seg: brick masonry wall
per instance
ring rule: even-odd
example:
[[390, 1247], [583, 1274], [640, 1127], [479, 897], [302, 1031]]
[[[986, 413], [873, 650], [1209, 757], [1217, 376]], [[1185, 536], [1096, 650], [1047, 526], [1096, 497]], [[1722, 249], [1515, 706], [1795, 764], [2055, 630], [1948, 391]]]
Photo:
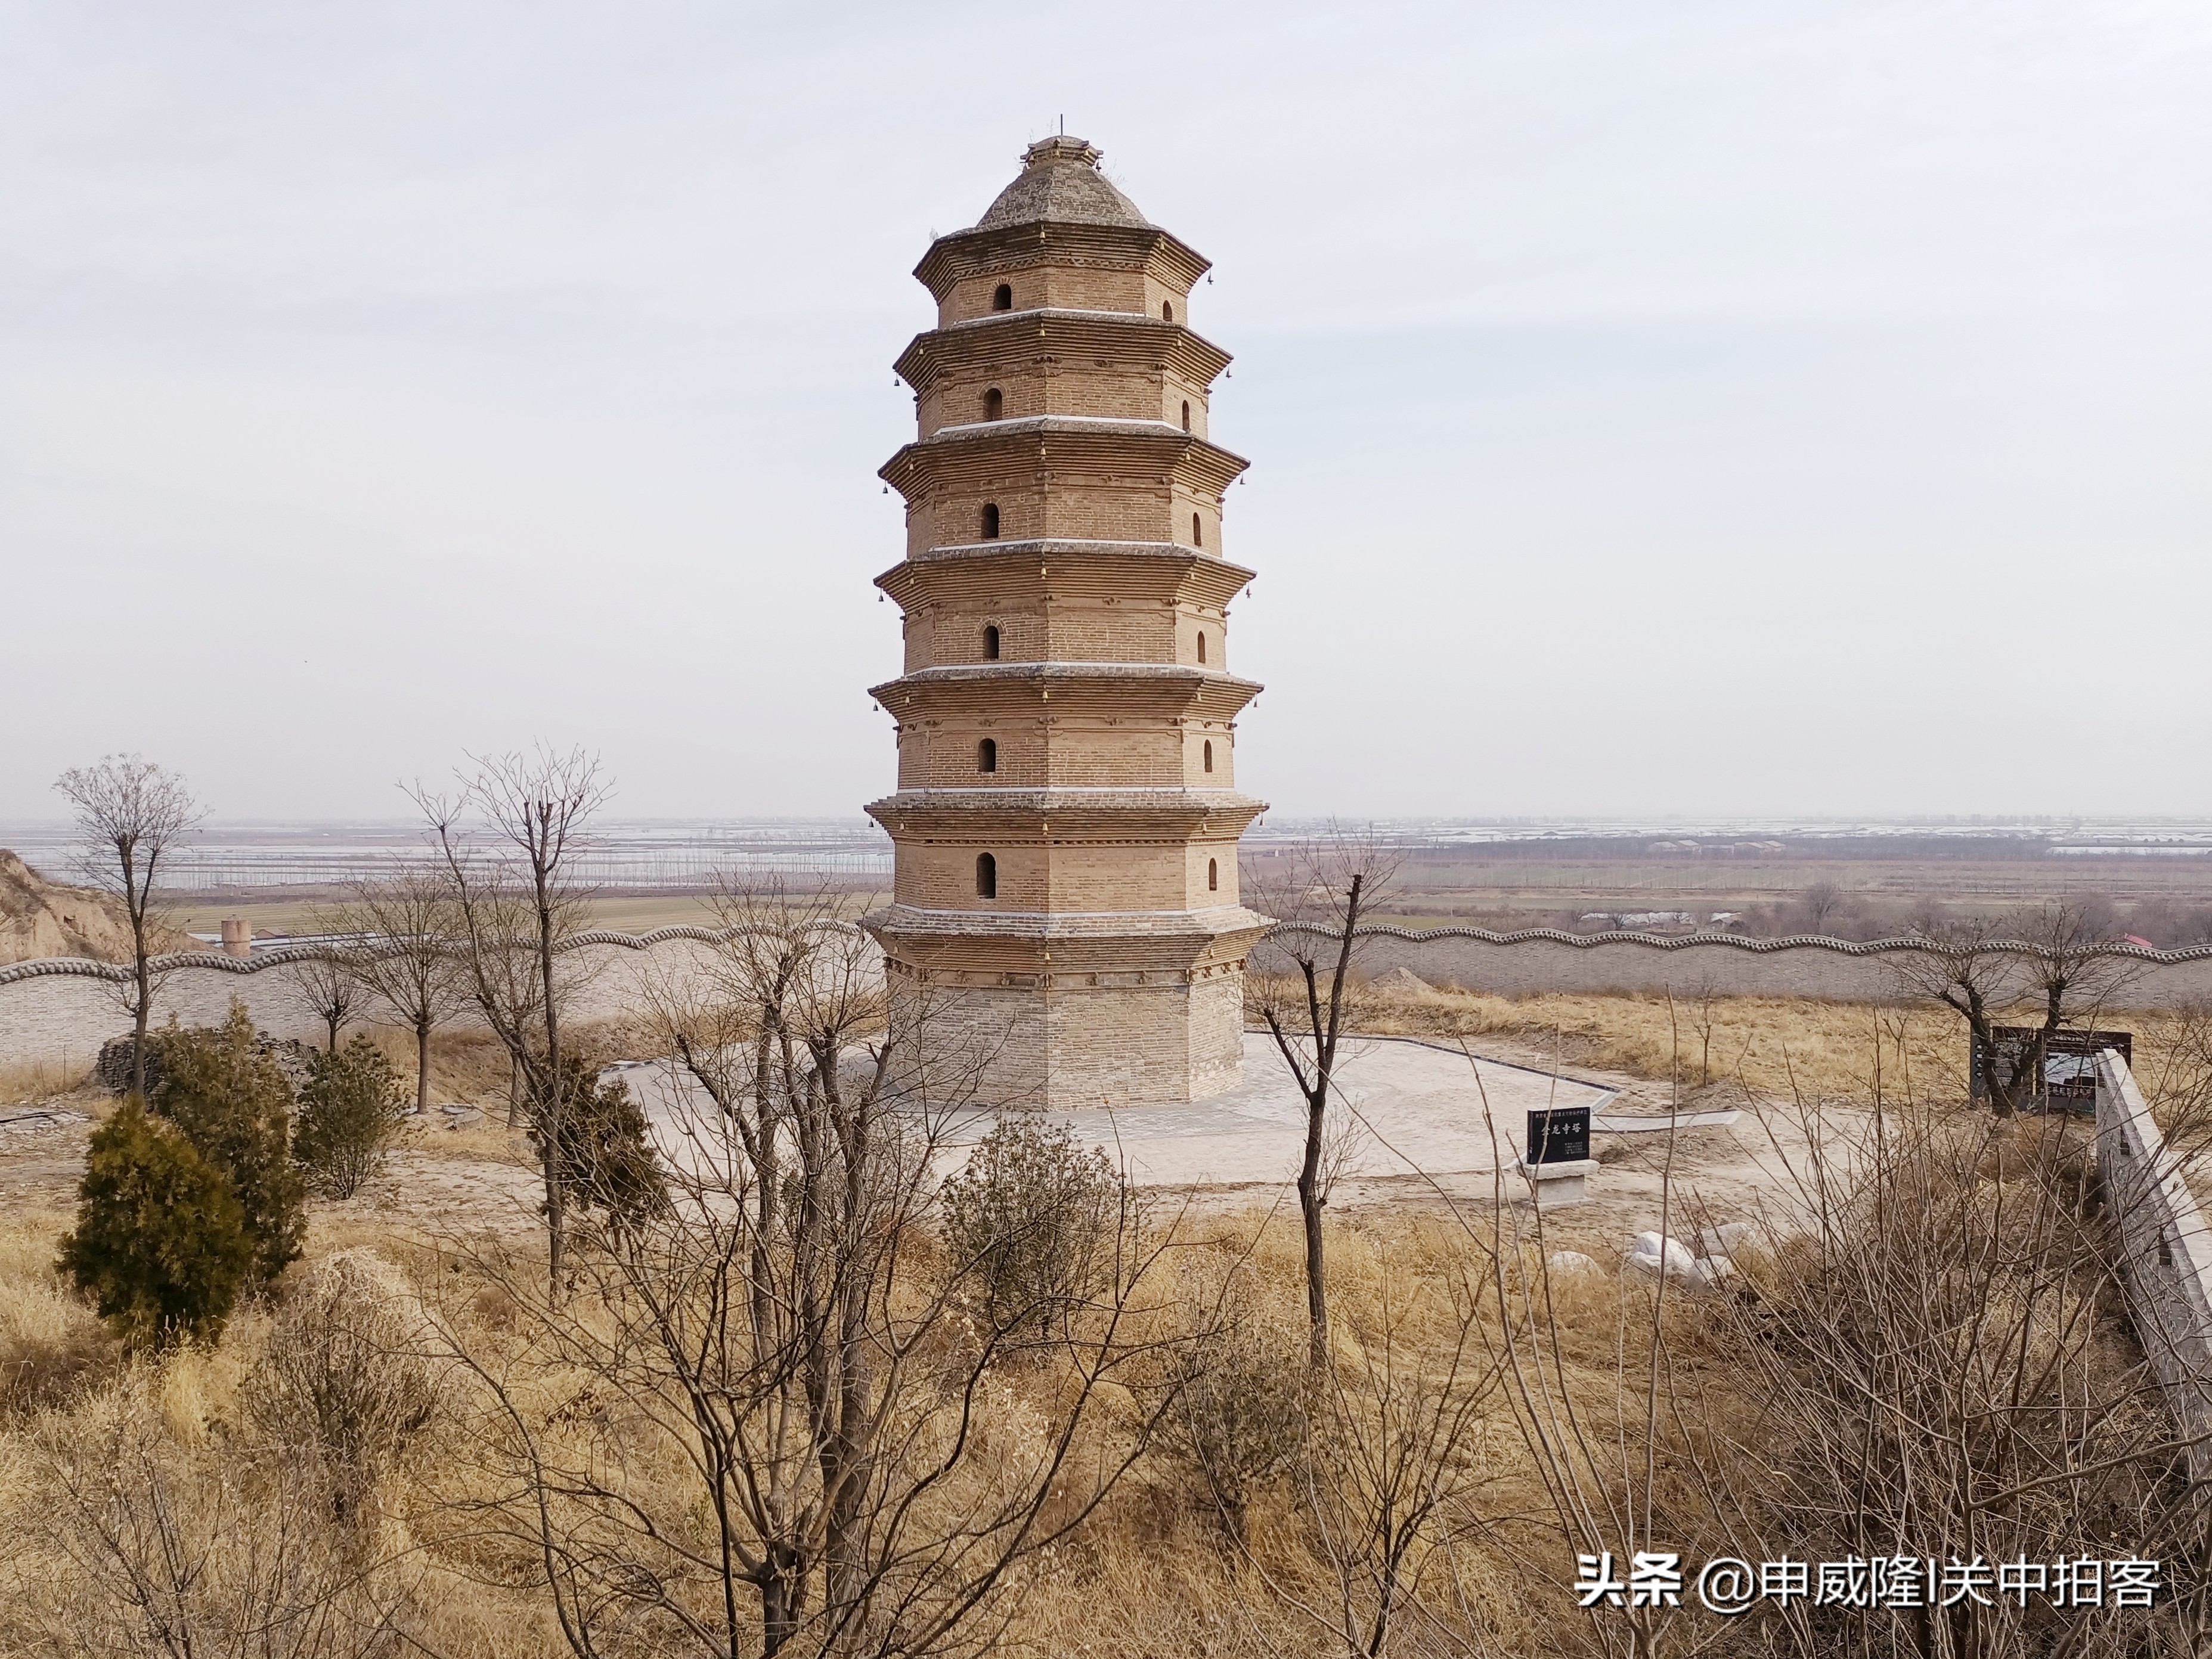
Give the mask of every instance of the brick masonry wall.
[[[0, 1066], [88, 1064], [102, 1042], [131, 1030], [117, 995], [119, 985], [106, 964], [60, 959], [0, 967]], [[283, 952], [242, 963], [210, 953], [163, 960], [182, 963], [166, 973], [156, 994], [153, 1024], [164, 1024], [173, 1014], [185, 1025], [216, 1024], [226, 1018], [233, 998], [245, 1001], [258, 1027], [276, 1036], [320, 1040], [320, 1022], [301, 1007]], [[570, 983], [574, 1019], [594, 1021], [635, 1016], [645, 1009], [644, 975], [684, 976], [699, 971], [708, 933], [704, 929], [664, 929], [642, 937], [599, 932], [559, 957], [559, 970]], [[363, 1024], [386, 1023], [389, 1011], [371, 1010]]]
[[[1898, 996], [1897, 958], [1911, 948], [1904, 941], [1857, 943], [1803, 938], [1771, 941], [1717, 937], [1675, 938], [1621, 933], [1581, 936], [1544, 929], [1503, 934], [1476, 929], [1413, 930], [1382, 927], [1362, 931], [1358, 971], [1375, 977], [1404, 968], [1425, 981], [1516, 997], [1546, 992], [1684, 994], [1704, 987], [1729, 995], [1798, 996], [1843, 1000], [1881, 1001]], [[2108, 1000], [2114, 1008], [2151, 1008], [2212, 997], [2212, 948], [2175, 951], [2132, 951], [2142, 960], [2140, 975]], [[1281, 938], [1271, 935], [1255, 948], [1251, 966], [1257, 972], [1286, 971], [1291, 966]]]
[[1039, 415], [1060, 414], [1164, 422], [1182, 430], [1182, 404], [1191, 407], [1191, 431], [1202, 437], [1206, 433], [1206, 388], [1164, 368], [1127, 364], [1088, 367], [1074, 375], [1048, 362], [1022, 368], [977, 366], [945, 375], [920, 399], [917, 413], [919, 434], [926, 438], [947, 427], [981, 423], [988, 419], [987, 393], [994, 388], [1002, 394], [999, 420], [1015, 420]]
[[981, 1103], [1074, 1109], [1203, 1096], [1236, 1086], [1242, 1078], [1243, 994], [1242, 975], [1227, 972], [1190, 983], [1129, 986], [1027, 988], [969, 987], [919, 991], [902, 975], [891, 983], [894, 1014], [910, 1024], [920, 1012], [932, 1044], [970, 1059], [974, 1073], [966, 1081]]
[[[1055, 570], [1049, 605], [1037, 569], [1041, 556], [1030, 554], [1024, 567], [945, 568], [932, 573], [937, 599], [904, 619], [904, 672], [990, 661], [1173, 662], [1220, 672], [1227, 668], [1225, 607], [1185, 596], [1181, 572], [1143, 561], [1093, 562], [1095, 571], [1085, 571], [1081, 560], [1047, 553]], [[993, 625], [1000, 629], [1000, 655], [988, 658], [984, 629]]]
[[1174, 306], [1174, 321], [1188, 323], [1188, 289], [1182, 285], [1163, 278], [1163, 273], [1132, 266], [1118, 268], [1024, 259], [1023, 263], [964, 276], [956, 282], [939, 307], [939, 327], [992, 314], [996, 289], [1003, 283], [1012, 289], [1012, 309], [1018, 312], [1051, 307], [1130, 313], [1161, 317], [1164, 305]]
[[[1363, 936], [1358, 970], [1372, 977], [1405, 968], [1426, 981], [1520, 997], [1548, 991], [1687, 994], [1707, 986], [1723, 994], [1883, 1001], [1898, 994], [1893, 961], [1901, 946], [1812, 940], [1753, 941], [1727, 939], [1666, 941], [1644, 935], [1488, 934], [1481, 930], [1376, 930]], [[0, 1066], [88, 1060], [101, 1042], [129, 1028], [100, 965], [68, 959], [0, 967]], [[212, 954], [191, 957], [165, 981], [157, 1006], [157, 1021], [173, 1012], [186, 1024], [220, 1021], [234, 995], [244, 998], [259, 1025], [278, 1036], [313, 1036], [316, 1024], [296, 1006], [281, 960], [238, 963]], [[665, 929], [642, 938], [600, 933], [573, 954], [584, 1018], [632, 1015], [642, 1008], [641, 973], [690, 972], [705, 935], [698, 929]], [[2144, 953], [2140, 975], [2111, 1000], [2115, 1010], [2148, 1009], [2212, 999], [2212, 949]], [[1202, 842], [1182, 852], [1193, 908], [1237, 902], [1233, 860], [1223, 860], [1221, 890], [1204, 892], [1204, 859], [1217, 855]], [[945, 894], [956, 908], [994, 908], [973, 898], [973, 850], [961, 849], [962, 871], [947, 869]], [[1291, 964], [1279, 937], [1255, 945], [1250, 962], [1254, 971], [1285, 971]], [[1224, 979], [1207, 994], [1241, 1012], [1241, 990], [1229, 991]]]
[[2192, 1159], [2172, 1152], [2118, 1052], [2107, 1049], [2098, 1060], [2096, 1129], [2099, 1166], [2123, 1243], [2120, 1271], [2136, 1333], [2159, 1376], [2169, 1411], [2192, 1444], [2189, 1453], [2193, 1477], [2201, 1481], [2212, 1477], [2212, 1234], [2191, 1185]]
[[[1039, 843], [1038, 831], [1019, 840], [1014, 831], [991, 835], [980, 832], [968, 839], [905, 837], [896, 845], [894, 890], [899, 902], [929, 910], [980, 913], [1099, 912], [1168, 912], [1228, 904], [1233, 899], [1204, 890], [1206, 858], [1234, 860], [1234, 844], [1221, 841], [1189, 844], [1178, 836], [1146, 845], [1126, 841], [1085, 843], [1056, 835], [1049, 850]], [[976, 860], [986, 852], [996, 861], [997, 896], [988, 899], [977, 893]]]

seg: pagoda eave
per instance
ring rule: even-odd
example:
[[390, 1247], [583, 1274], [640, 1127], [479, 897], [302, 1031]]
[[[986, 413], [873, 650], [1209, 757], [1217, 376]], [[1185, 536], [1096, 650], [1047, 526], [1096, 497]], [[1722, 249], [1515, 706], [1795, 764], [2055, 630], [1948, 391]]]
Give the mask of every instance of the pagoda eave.
[[1079, 913], [940, 911], [904, 904], [893, 904], [864, 916], [860, 924], [879, 938], [936, 939], [951, 936], [976, 939], [1118, 941], [1138, 939], [1207, 943], [1244, 937], [1255, 938], [1273, 924], [1273, 920], [1237, 904], [1198, 910]]
[[1062, 590], [1087, 573], [1109, 577], [1117, 571], [1146, 577], [1164, 590], [1180, 586], [1201, 603], [1224, 607], [1257, 574], [1206, 551], [1176, 543], [1121, 542], [1047, 538], [950, 544], [921, 550], [877, 576], [875, 585], [903, 606], [923, 600], [936, 582], [1003, 568], [1006, 575], [1025, 586], [1043, 583], [1057, 567]]
[[994, 313], [917, 335], [894, 363], [894, 372], [917, 391], [926, 391], [945, 368], [1012, 368], [1039, 359], [1078, 354], [1172, 368], [1202, 386], [1210, 386], [1233, 361], [1231, 355], [1185, 325], [1127, 313], [1042, 307], [1027, 311]]
[[[1020, 833], [1026, 838], [1162, 842], [1237, 836], [1267, 807], [1266, 802], [1233, 790], [1059, 788], [1048, 786], [1036, 788], [943, 788], [902, 790], [868, 804], [864, 810], [896, 839]], [[1156, 833], [1137, 834], [1139, 824]]]
[[1027, 223], [956, 231], [936, 240], [912, 272], [939, 301], [961, 278], [989, 269], [1048, 259], [1075, 264], [1103, 264], [1133, 269], [1157, 262], [1164, 272], [1188, 289], [1211, 270], [1211, 261], [1159, 227], [1034, 222]]
[[963, 711], [988, 718], [1077, 718], [1226, 721], [1233, 720], [1263, 689], [1257, 682], [1178, 666], [1148, 664], [1074, 664], [1051, 662], [991, 665], [1000, 672], [980, 672], [982, 665], [927, 669], [870, 688], [870, 696], [902, 723]]
[[945, 428], [932, 436], [905, 446], [879, 471], [879, 477], [913, 504], [949, 481], [979, 483], [1006, 478], [1012, 471], [1113, 478], [1126, 483], [1167, 480], [1180, 471], [1191, 482], [1218, 495], [1250, 467], [1247, 459], [1166, 422], [1101, 416], [1042, 416]]

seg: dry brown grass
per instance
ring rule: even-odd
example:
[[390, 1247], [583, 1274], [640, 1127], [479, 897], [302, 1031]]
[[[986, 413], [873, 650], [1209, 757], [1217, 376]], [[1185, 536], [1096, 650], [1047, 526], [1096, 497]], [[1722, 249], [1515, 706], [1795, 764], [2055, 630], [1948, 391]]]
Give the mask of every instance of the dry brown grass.
[[[1607, 1547], [1622, 1547], [1618, 1517], [1650, 1507], [1647, 1540], [1700, 1559], [1734, 1538], [1805, 1553], [1838, 1547], [1819, 1510], [1838, 1482], [1816, 1454], [1847, 1443], [1850, 1407], [1819, 1387], [1881, 1325], [1833, 1315], [1874, 1305], [1863, 1269], [1790, 1246], [1753, 1301], [1736, 1304], [1607, 1273], [1547, 1277], [1544, 1246], [1517, 1212], [1463, 1218], [1372, 1209], [1329, 1219], [1330, 1291], [1343, 1410], [1373, 1427], [1380, 1375], [1427, 1399], [1443, 1387], [1452, 1345], [1472, 1328], [1476, 1363], [1452, 1386], [1479, 1390], [1471, 1432], [1451, 1450], [1452, 1526], [1415, 1553], [1421, 1577], [1389, 1650], [1401, 1657], [1623, 1654], [1627, 1624], [1578, 1621], [1564, 1589], [1585, 1536], [1560, 1520], [1562, 1480], [1583, 1492]], [[424, 1650], [460, 1659], [514, 1659], [561, 1651], [529, 1554], [479, 1506], [496, 1498], [465, 1389], [447, 1382], [432, 1419], [377, 1475], [374, 1500], [337, 1517], [281, 1456], [255, 1404], [287, 1324], [280, 1306], [246, 1310], [217, 1351], [133, 1369], [50, 1267], [66, 1216], [39, 1215], [0, 1226], [0, 1654], [153, 1653], [117, 1608], [117, 1565], [86, 1569], [84, 1517], [70, 1510], [70, 1474], [126, 1458], [125, 1498], [165, 1493], [208, 1568], [198, 1616], [222, 1628], [281, 1595], [322, 1595], [336, 1563], [362, 1577], [329, 1602], [345, 1615], [294, 1652], [348, 1659], [399, 1650], [363, 1609], [376, 1607]], [[1234, 1540], [1200, 1473], [1163, 1443], [1067, 1544], [1020, 1570], [997, 1653], [1091, 1658], [1225, 1659], [1342, 1652], [1331, 1618], [1340, 1585], [1310, 1490], [1279, 1471], [1250, 1492], [1244, 1545]], [[1923, 1100], [1955, 1090], [1958, 1034], [1949, 1015], [1773, 999], [1728, 999], [1700, 1010], [1633, 997], [1502, 998], [1398, 985], [1359, 988], [1354, 1024], [1365, 1031], [1512, 1038], [1575, 1061], [1665, 1079], [1698, 1060], [1708, 1023], [1718, 1073], [1776, 1097], [1863, 1095], [1880, 1039], [1886, 1088], [1908, 1071]], [[611, 1419], [538, 1352], [526, 1307], [434, 1237], [438, 1217], [325, 1209], [280, 1292], [339, 1250], [374, 1249], [486, 1360], [523, 1379], [537, 1417], [588, 1437]], [[1926, 1160], [1889, 1178], [1954, 1230], [2002, 1231], [2003, 1250], [1952, 1253], [2023, 1272], [1978, 1301], [2002, 1312], [2050, 1276], [2022, 1224], [2048, 1194], [2078, 1201], [2080, 1150], [2062, 1124], [2008, 1129], [1991, 1148], [2058, 1139], [2001, 1170], [2005, 1185], [1961, 1199], [1990, 1158], [1957, 1138], [1986, 1126], [1936, 1106], [1919, 1122]], [[1294, 1218], [1250, 1213], [1182, 1220], [1169, 1261], [1185, 1282], [1234, 1282], [1255, 1316], [1297, 1329], [1303, 1301], [1301, 1243]], [[2081, 1344], [2070, 1371], [2108, 1398], [2140, 1382], [2136, 1355], [2094, 1255], [2095, 1215], [2048, 1211], [2076, 1286], [2021, 1328], [2039, 1365], [2065, 1340]], [[464, 1032], [441, 1038], [437, 1097], [483, 1103], [482, 1128], [423, 1137], [452, 1156], [512, 1158], [504, 1061], [490, 1041]], [[1730, 1631], [1686, 1614], [1653, 1628], [1648, 1653], [1844, 1652], [1750, 1620]], [[994, 1380], [990, 1429], [1014, 1443], [1066, 1381], [1033, 1358]], [[2187, 1020], [2133, 1021], [2145, 1081], [2190, 1070]], [[665, 1504], [688, 1477], [669, 1447], [620, 1440], [626, 1467]], [[1894, 1306], [1893, 1351], [1954, 1340], [1961, 1322], [1907, 1299]], [[254, 1576], [288, 1526], [298, 1558], [289, 1590]], [[1163, 1329], [1190, 1316], [1170, 1285], [1149, 1316]], [[2083, 1306], [2094, 1313], [2069, 1338], [2049, 1322]], [[1545, 1420], [1545, 1401], [1577, 1414], [1575, 1436]], [[2044, 1440], [2064, 1443], [2066, 1422], [2037, 1419]], [[1844, 1225], [1890, 1224], [1844, 1206]], [[1468, 1326], [1469, 1291], [1489, 1298]]]
[[[368, 1609], [432, 1651], [463, 1659], [514, 1659], [562, 1651], [516, 1531], [484, 1526], [490, 1488], [466, 1389], [447, 1381], [436, 1411], [356, 1514], [339, 1516], [253, 1408], [289, 1316], [256, 1307], [234, 1320], [220, 1352], [179, 1353], [159, 1367], [128, 1367], [47, 1268], [60, 1217], [0, 1234], [0, 1338], [9, 1356], [48, 1355], [40, 1382], [0, 1417], [0, 1651], [35, 1655], [153, 1652], [123, 1607], [128, 1563], [82, 1564], [88, 1521], [70, 1491], [95, 1465], [124, 1476], [121, 1503], [160, 1492], [205, 1577], [193, 1604], [206, 1632], [229, 1628], [276, 1601], [325, 1596], [337, 1613], [324, 1635], [290, 1651], [340, 1658], [399, 1651]], [[1790, 1504], [1833, 1487], [1790, 1462], [1798, 1439], [1746, 1352], [1794, 1307], [1832, 1304], [1817, 1267], [1801, 1256], [1748, 1324], [1730, 1306], [1674, 1291], [1656, 1319], [1650, 1286], [1608, 1274], [1544, 1279], [1534, 1241], [1514, 1238], [1508, 1218], [1503, 1298], [1478, 1322], [1486, 1358], [1507, 1352], [1501, 1309], [1522, 1327], [1518, 1358], [1580, 1413], [1584, 1449], [1556, 1434], [1540, 1457], [1527, 1385], [1478, 1364], [1483, 1404], [1455, 1462], [1467, 1496], [1450, 1534], [1425, 1548], [1419, 1591], [1401, 1615], [1389, 1651], [1399, 1656], [1565, 1656], [1620, 1652], [1627, 1626], [1577, 1621], [1565, 1599], [1573, 1548], [1544, 1480], [1562, 1466], [1613, 1510], [1636, 1510], [1643, 1492], [1650, 1359], [1661, 1356], [1649, 1535], [1696, 1559], [1717, 1552], [1730, 1527], [1782, 1546], [1815, 1523]], [[1311, 1494], [1285, 1476], [1254, 1493], [1245, 1549], [1232, 1544], [1194, 1471], [1166, 1453], [1148, 1457], [1073, 1540], [1020, 1572], [994, 1652], [1086, 1659], [1240, 1659], [1342, 1651], [1329, 1626], [1336, 1577], [1316, 1533]], [[1490, 1223], [1376, 1212], [1330, 1224], [1339, 1364], [1358, 1409], [1360, 1382], [1385, 1359], [1418, 1398], [1461, 1326], [1454, 1288], [1492, 1284]], [[457, 1255], [358, 1221], [317, 1234], [318, 1250], [291, 1275], [311, 1274], [335, 1248], [374, 1247], [472, 1347], [526, 1384], [533, 1417], [587, 1437], [623, 1425], [556, 1364], [532, 1371], [530, 1328]], [[1239, 1265], [1254, 1304], [1296, 1323], [1301, 1302], [1300, 1237], [1291, 1218], [1245, 1214], [1184, 1224], [1177, 1247], [1183, 1261]], [[989, 1426], [1013, 1441], [1061, 1380], [1032, 1359], [1000, 1379]], [[1651, 1653], [1741, 1650], [1738, 1636], [1692, 1614], [1656, 1629]], [[680, 1492], [687, 1474], [667, 1449], [623, 1440], [632, 1478]], [[2119, 1378], [2132, 1358], [2108, 1319], [2098, 1329], [2100, 1372]], [[289, 1528], [290, 1577], [267, 1576]]]
[[[55, 1282], [49, 1266], [63, 1218], [50, 1217], [0, 1237], [0, 1350], [36, 1380], [0, 1425], [0, 1652], [139, 1651], [116, 1604], [127, 1577], [118, 1562], [89, 1575], [71, 1562], [87, 1541], [68, 1486], [100, 1458], [115, 1462], [138, 1498], [160, 1492], [208, 1577], [196, 1613], [210, 1632], [256, 1611], [258, 1596], [320, 1595], [337, 1560], [374, 1562], [367, 1583], [411, 1637], [445, 1654], [493, 1659], [559, 1650], [514, 1533], [483, 1528], [480, 1420], [453, 1405], [415, 1442], [360, 1523], [308, 1516], [301, 1460], [280, 1475], [256, 1402], [289, 1316], [260, 1306], [234, 1318], [218, 1352], [185, 1352], [155, 1367], [129, 1367], [87, 1311]], [[1279, 1479], [1256, 1495], [1249, 1557], [1229, 1547], [1205, 1492], [1188, 1468], [1164, 1455], [1148, 1459], [1073, 1542], [1024, 1569], [1000, 1651], [1012, 1654], [1232, 1656], [1328, 1651], [1328, 1629], [1297, 1604], [1328, 1607], [1331, 1579], [1292, 1482]], [[1342, 1349], [1356, 1356], [1388, 1321], [1399, 1364], [1414, 1364], [1453, 1328], [1449, 1286], [1480, 1253], [1464, 1234], [1426, 1218], [1376, 1217], [1332, 1229]], [[1492, 1545], [1467, 1535], [1448, 1571], [1432, 1566], [1394, 1652], [1536, 1653], [1528, 1600], [1553, 1585], [1531, 1577], [1521, 1541]], [[531, 1335], [505, 1303], [441, 1250], [357, 1219], [339, 1229], [317, 1228], [315, 1251], [287, 1276], [287, 1285], [339, 1251], [374, 1245], [441, 1309], [481, 1356], [524, 1365]], [[1295, 1225], [1256, 1216], [1212, 1220], [1187, 1233], [1182, 1250], [1248, 1264], [1255, 1296], [1299, 1317], [1299, 1243]], [[1563, 1292], [1559, 1309], [1575, 1373], [1607, 1398], [1624, 1340], [1622, 1310], [1642, 1303], [1609, 1283]], [[1537, 1496], [1502, 1395], [1493, 1426], [1479, 1437], [1482, 1507], [1493, 1517], [1525, 1510]], [[1013, 1449], [1060, 1383], [1050, 1367], [1028, 1363], [1001, 1378], [988, 1426]], [[567, 1378], [557, 1365], [532, 1376], [527, 1395], [547, 1423], [568, 1410], [580, 1436], [600, 1425], [574, 1409], [582, 1375]], [[385, 1652], [350, 1601], [342, 1628], [304, 1652], [352, 1655]], [[635, 1443], [627, 1451], [637, 1478], [682, 1489], [681, 1462]], [[289, 1591], [252, 1577], [288, 1525], [296, 1550]], [[110, 1647], [68, 1645], [95, 1628]], [[107, 1601], [94, 1620], [87, 1585]]]
[[1668, 1000], [1662, 996], [1554, 993], [1514, 998], [1455, 987], [1424, 987], [1407, 975], [1356, 982], [1347, 993], [1351, 1030], [1376, 1034], [1449, 1037], [1505, 1036], [1571, 1065], [1605, 1069], [1692, 1087], [1736, 1081], [1760, 1094], [1836, 1097], [1863, 1093], [1873, 1080], [1878, 1044], [1888, 1086], [1898, 1086], [1899, 1047], [1919, 1088], [1955, 1093], [1964, 1086], [1958, 1023], [1948, 1012], [1796, 999], [1745, 997]]
[[0, 1229], [0, 1422], [53, 1405], [115, 1359], [115, 1347], [88, 1307], [64, 1285], [53, 1270], [61, 1218], [42, 1217], [15, 1219]]
[[0, 1066], [0, 1104], [51, 1100], [85, 1093], [96, 1089], [90, 1057], [80, 1062], [35, 1062]]
[[[1440, 1037], [1504, 1036], [1571, 1066], [1590, 1066], [1691, 1088], [1735, 1083], [1770, 1098], [1847, 1098], [1869, 1095], [1878, 1078], [1887, 1095], [1962, 1100], [1967, 1079], [1964, 1024], [1947, 1008], [1767, 997], [1666, 998], [1659, 995], [1552, 993], [1514, 998], [1454, 987], [1432, 987], [1395, 975], [1356, 983], [1349, 989], [1350, 1029], [1367, 1033]], [[2184, 1087], [2202, 1066], [2205, 1021], [2201, 1012], [2136, 1010], [2100, 1022], [2134, 1033], [2136, 1076], [2154, 1101]], [[2011, 1017], [2032, 1024], [2038, 1012], [2022, 1007]]]

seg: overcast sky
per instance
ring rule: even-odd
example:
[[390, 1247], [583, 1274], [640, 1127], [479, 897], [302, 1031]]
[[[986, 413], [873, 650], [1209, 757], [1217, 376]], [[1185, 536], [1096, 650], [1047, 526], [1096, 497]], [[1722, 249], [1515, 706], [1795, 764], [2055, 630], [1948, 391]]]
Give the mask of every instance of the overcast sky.
[[61, 769], [123, 748], [178, 766], [225, 817], [401, 814], [394, 782], [538, 738], [602, 750], [627, 816], [849, 812], [892, 784], [890, 730], [865, 688], [898, 672], [896, 614], [869, 583], [902, 553], [898, 505], [873, 475], [913, 427], [889, 364], [932, 313], [910, 271], [933, 234], [970, 224], [1061, 114], [1144, 211], [1216, 261], [1193, 320], [1236, 356], [1212, 430], [1254, 466], [1229, 499], [1224, 551], [1261, 574], [1233, 616], [1231, 665], [1269, 686], [1240, 726], [1240, 783], [1291, 813], [2212, 811], [2212, 14], [2201, 3], [1757, 3], [899, 5], [0, 3], [0, 817], [52, 815]]

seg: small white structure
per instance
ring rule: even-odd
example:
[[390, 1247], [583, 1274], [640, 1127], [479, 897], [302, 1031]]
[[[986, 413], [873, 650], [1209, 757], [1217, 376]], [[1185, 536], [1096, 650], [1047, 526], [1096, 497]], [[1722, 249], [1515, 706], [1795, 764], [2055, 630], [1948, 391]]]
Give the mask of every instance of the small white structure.
[[1586, 1179], [1601, 1167], [1597, 1160], [1589, 1158], [1533, 1164], [1523, 1158], [1516, 1158], [1515, 1167], [1530, 1185], [1530, 1200], [1539, 1210], [1564, 1207], [1587, 1202]]

